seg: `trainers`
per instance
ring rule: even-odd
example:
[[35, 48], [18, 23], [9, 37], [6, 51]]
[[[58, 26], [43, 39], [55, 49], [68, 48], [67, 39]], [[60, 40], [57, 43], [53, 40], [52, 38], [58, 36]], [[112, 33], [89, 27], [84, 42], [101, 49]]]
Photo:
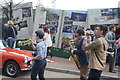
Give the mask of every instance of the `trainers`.
[[49, 59], [46, 59], [47, 62], [55, 62]]
[[54, 59], [50, 59], [48, 60], [55, 61]]

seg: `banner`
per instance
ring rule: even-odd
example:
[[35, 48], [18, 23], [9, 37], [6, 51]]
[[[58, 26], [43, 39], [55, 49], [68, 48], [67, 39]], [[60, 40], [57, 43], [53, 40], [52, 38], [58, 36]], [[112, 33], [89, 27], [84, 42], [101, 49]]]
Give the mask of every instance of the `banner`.
[[86, 21], [86, 18], [87, 14], [79, 13], [72, 12], [71, 19], [75, 21]]
[[31, 8], [22, 8], [22, 16], [25, 17], [31, 17]]
[[38, 24], [45, 24], [46, 18], [46, 11], [41, 11], [39, 16], [40, 20], [39, 22], [41, 22]]
[[107, 16], [107, 20], [115, 19], [118, 18], [118, 8], [109, 8], [107, 9], [102, 9], [101, 12], [101, 16]]

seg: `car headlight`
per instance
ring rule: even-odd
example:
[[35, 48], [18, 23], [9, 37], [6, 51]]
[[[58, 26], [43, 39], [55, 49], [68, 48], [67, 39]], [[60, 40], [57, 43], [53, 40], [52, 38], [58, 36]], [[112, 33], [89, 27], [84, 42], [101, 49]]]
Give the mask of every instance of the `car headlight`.
[[28, 57], [24, 57], [24, 63], [27, 63], [28, 61]]

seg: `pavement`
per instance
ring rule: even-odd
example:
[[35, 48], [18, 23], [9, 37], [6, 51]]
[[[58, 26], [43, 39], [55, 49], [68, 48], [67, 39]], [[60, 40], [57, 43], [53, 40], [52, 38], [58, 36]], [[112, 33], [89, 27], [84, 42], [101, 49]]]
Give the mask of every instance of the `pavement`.
[[[53, 61], [52, 62], [48, 61], [47, 60], [47, 65], [46, 70], [48, 70], [58, 72], [66, 73], [70, 74], [79, 75], [80, 71], [79, 71], [74, 63], [69, 61], [70, 60], [66, 58], [54, 57], [52, 59]], [[102, 74], [101, 77], [104, 78], [114, 78], [118, 80], [119, 78], [120, 80], [120, 67], [115, 67], [116, 73], [112, 73], [108, 72], [108, 64], [107, 63], [105, 69], [104, 69]], [[46, 59], [51, 59], [49, 57]]]

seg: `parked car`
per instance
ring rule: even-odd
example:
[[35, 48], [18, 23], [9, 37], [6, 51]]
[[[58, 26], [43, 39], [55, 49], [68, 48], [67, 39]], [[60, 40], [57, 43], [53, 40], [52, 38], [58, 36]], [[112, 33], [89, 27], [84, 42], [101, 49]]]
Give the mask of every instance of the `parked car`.
[[6, 44], [5, 45], [5, 41], [1, 40], [0, 41], [0, 68], [2, 68], [3, 74], [4, 74], [11, 77], [17, 77], [20, 73], [22, 71], [26, 70], [30, 70], [32, 66], [31, 61], [32, 55], [32, 51], [23, 50], [15, 49], [8, 48]]

